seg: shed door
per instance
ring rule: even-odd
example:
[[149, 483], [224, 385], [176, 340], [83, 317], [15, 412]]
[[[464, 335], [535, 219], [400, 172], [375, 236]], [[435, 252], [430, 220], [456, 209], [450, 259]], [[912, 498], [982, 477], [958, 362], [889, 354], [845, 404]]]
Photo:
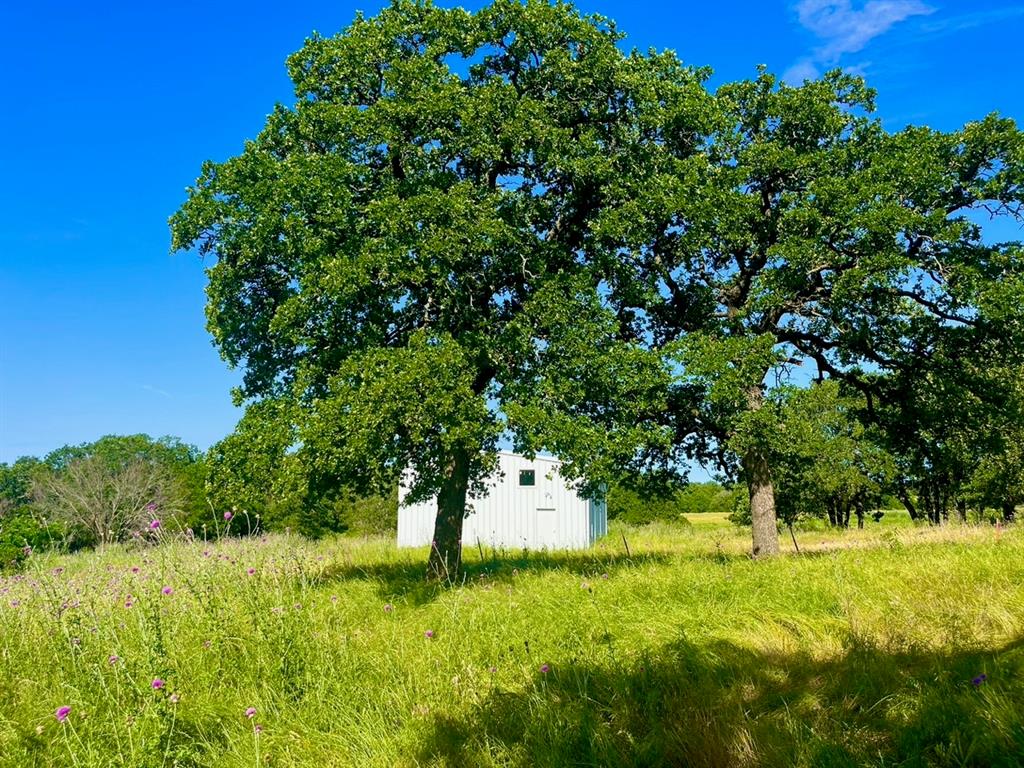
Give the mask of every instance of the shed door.
[[535, 529], [537, 533], [539, 546], [553, 548], [559, 546], [558, 527], [558, 516], [556, 487], [558, 481], [553, 467], [538, 468], [537, 473], [536, 518]]

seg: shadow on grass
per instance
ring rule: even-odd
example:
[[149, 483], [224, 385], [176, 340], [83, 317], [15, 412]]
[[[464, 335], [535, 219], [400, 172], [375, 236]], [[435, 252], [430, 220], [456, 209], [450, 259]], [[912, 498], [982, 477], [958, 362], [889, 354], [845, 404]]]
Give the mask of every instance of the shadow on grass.
[[[1006, 767], [1024, 765], [1024, 639], [998, 649], [944, 654], [910, 652], [894, 653], [856, 644], [838, 659], [821, 662], [806, 654], [759, 653], [723, 641], [702, 647], [683, 641], [662, 649], [656, 657], [635, 660], [620, 667], [554, 666], [548, 674], [537, 673], [524, 692], [508, 692], [495, 687], [464, 717], [437, 716], [427, 724], [416, 757], [417, 764], [454, 766], [499, 765], [518, 766], [810, 766], [822, 768], [864, 766], [975, 766]], [[985, 681], [973, 681], [984, 672]]]
[[[560, 571], [578, 576], [597, 579], [606, 573], [610, 575], [622, 570], [652, 564], [664, 564], [674, 558], [670, 554], [656, 552], [627, 555], [588, 550], [584, 552], [561, 552], [531, 551], [485, 553], [484, 559], [467, 559], [463, 565], [463, 575], [456, 586], [460, 588], [488, 585], [511, 584], [516, 578], [545, 572]], [[328, 581], [364, 580], [377, 583], [380, 596], [385, 599], [401, 597], [416, 605], [426, 604], [444, 593], [448, 585], [429, 584], [425, 581], [426, 557], [425, 553], [421, 559], [361, 564], [342, 564], [329, 569], [323, 577]]]

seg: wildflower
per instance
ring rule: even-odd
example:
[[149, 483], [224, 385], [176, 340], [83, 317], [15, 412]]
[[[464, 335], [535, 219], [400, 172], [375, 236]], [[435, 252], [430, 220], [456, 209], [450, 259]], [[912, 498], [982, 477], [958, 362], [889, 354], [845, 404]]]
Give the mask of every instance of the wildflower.
[[154, 678], [151, 685], [154, 690], [162, 690], [165, 686], [165, 681], [159, 678]]
[[262, 725], [258, 724], [254, 724], [254, 729], [255, 733], [261, 733], [263, 729]]
[[251, 576], [255, 574], [256, 573], [255, 568], [251, 567], [247, 569], [247, 574]]
[[161, 527], [161, 523], [159, 519], [155, 519], [151, 521], [149, 526], [150, 530], [156, 530]]
[[150, 512], [154, 512], [157, 508], [157, 506], [154, 502], [150, 502], [145, 506], [145, 510]]
[[330, 597], [332, 603], [337, 603], [338, 599], [337, 595], [332, 595], [331, 598]]
[[172, 704], [176, 704], [179, 702], [180, 698], [178, 694], [176, 693], [172, 693], [169, 698], [169, 702]]
[[433, 639], [435, 635], [435, 631], [431, 629], [427, 629], [424, 634], [425, 638], [429, 639]]
[[489, 671], [492, 675], [497, 673], [497, 668], [494, 666], [489, 667]]
[[169, 595], [173, 594], [174, 589], [170, 586], [164, 586], [161, 591], [165, 595]]
[[208, 640], [204, 640], [206, 641], [203, 641], [203, 647], [207, 649], [211, 648], [212, 644], [212, 641]]
[[987, 675], [984, 673], [982, 673], [972, 679], [972, 684], [976, 687], [980, 687], [987, 679]]
[[225, 511], [223, 514], [223, 519], [226, 521], [230, 521], [233, 517], [233, 513], [230, 511]]
[[72, 708], [66, 705], [60, 707], [55, 711], [55, 715], [56, 719], [60, 722], [64, 722], [67, 718], [70, 713]]
[[608, 573], [606, 572], [602, 574], [601, 578], [605, 580], [607, 580], [609, 577]]
[[393, 605], [389, 603], [386, 603], [383, 607], [384, 612], [389, 613], [393, 611]]
[[130, 594], [126, 597], [125, 604], [125, 608], [130, 608], [132, 607], [134, 603]]
[[64, 567], [57, 567], [53, 569], [52, 573], [57, 576], [61, 575], [64, 571]]
[[138, 566], [134, 566], [130, 569], [133, 574], [137, 574], [140, 572], [140, 568]]
[[31, 556], [33, 551], [31, 545], [27, 545], [22, 548], [23, 556], [27, 557]]
[[257, 711], [255, 707], [248, 707], [245, 712], [245, 716], [250, 719], [251, 719], [256, 715]]
[[113, 665], [117, 663], [119, 660], [119, 656], [115, 655], [110, 655], [108, 659], [109, 664]]
[[543, 663], [540, 668], [540, 672], [543, 674], [548, 674], [550, 671], [550, 665], [546, 663]]

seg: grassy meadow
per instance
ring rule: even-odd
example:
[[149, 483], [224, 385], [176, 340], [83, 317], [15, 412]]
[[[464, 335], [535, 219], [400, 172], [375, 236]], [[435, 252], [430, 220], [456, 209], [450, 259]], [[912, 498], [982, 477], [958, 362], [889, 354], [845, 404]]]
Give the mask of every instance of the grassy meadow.
[[784, 534], [785, 557], [754, 563], [745, 556], [749, 536], [721, 519], [695, 517], [690, 525], [616, 528], [591, 551], [576, 553], [468, 552], [465, 585], [441, 590], [421, 582], [426, 551], [398, 551], [389, 540], [340, 538], [316, 542], [281, 535], [208, 544], [169, 541], [162, 546], [32, 558], [25, 573], [0, 577], [0, 766], [508, 766], [1014, 766], [1024, 764], [1024, 530], [986, 527], [931, 529], [896, 524], [893, 516], [860, 532], [799, 532], [800, 556]]

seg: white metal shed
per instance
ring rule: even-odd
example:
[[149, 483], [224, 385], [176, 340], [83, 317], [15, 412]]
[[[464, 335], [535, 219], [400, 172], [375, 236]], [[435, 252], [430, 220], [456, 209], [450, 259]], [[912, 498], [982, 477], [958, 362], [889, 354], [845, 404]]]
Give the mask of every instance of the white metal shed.
[[[559, 474], [560, 461], [556, 458], [539, 456], [533, 459], [509, 452], [500, 452], [497, 472], [487, 481], [488, 491], [484, 497], [466, 500], [470, 511], [464, 522], [463, 543], [467, 546], [483, 545], [493, 547], [542, 549], [584, 549], [607, 532], [607, 507], [604, 499], [595, 500], [582, 497]], [[403, 483], [399, 487], [398, 547], [428, 546], [432, 541], [437, 508], [436, 498], [406, 506], [407, 485]]]

